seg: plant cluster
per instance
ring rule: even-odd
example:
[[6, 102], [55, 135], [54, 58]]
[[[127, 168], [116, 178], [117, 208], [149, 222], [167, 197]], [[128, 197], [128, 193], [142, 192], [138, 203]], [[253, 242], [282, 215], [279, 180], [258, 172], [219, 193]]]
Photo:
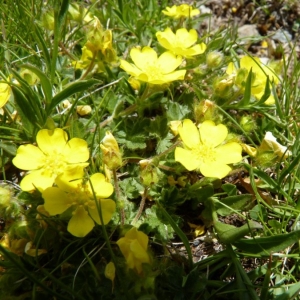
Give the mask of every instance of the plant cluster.
[[[221, 28], [216, 32], [200, 30], [198, 25], [210, 18], [194, 5], [182, 4], [174, 5], [168, 0], [158, 1], [36, 1], [22, 0], [18, 6], [11, 7], [8, 0], [0, 9], [3, 15], [0, 57], [0, 142], [1, 160], [0, 215], [2, 219], [0, 247], [0, 299], [9, 299], [201, 299], [289, 299], [299, 293], [299, 158], [299, 90], [300, 64], [295, 55], [279, 61], [271, 58], [267, 62], [250, 54], [236, 43], [236, 28]], [[220, 249], [202, 259], [197, 259], [195, 242], [220, 244]], [[243, 262], [246, 258], [260, 260], [251, 270], [244, 269]], [[294, 74], [288, 77], [291, 66]], [[176, 248], [175, 241], [182, 247]]]

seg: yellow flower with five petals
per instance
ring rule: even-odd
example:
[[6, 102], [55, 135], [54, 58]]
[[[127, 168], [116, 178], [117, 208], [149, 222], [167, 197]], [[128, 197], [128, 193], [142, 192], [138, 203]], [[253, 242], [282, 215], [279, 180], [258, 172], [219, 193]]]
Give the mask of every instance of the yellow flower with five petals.
[[20, 146], [17, 150], [17, 154], [13, 160], [13, 164], [20, 169], [30, 171], [30, 173], [24, 177], [20, 184], [22, 191], [30, 191], [36, 188], [42, 191], [48, 187], [52, 186], [56, 177], [68, 170], [77, 166], [83, 168], [88, 165], [87, 161], [89, 157], [89, 149], [85, 140], [78, 138], [73, 138], [68, 141], [68, 137], [66, 132], [59, 128], [53, 130], [43, 129], [39, 131], [36, 137], [37, 146], [29, 144]]
[[136, 79], [140, 81], [147, 82], [151, 84], [155, 84], [160, 85], [166, 84], [176, 80], [183, 80], [186, 72], [186, 70], [182, 70], [174, 71], [182, 62], [182, 57], [174, 55], [173, 53], [169, 51], [165, 52], [158, 57], [154, 49], [147, 46], [141, 49], [137, 47], [131, 49], [130, 54], [134, 64], [129, 63], [125, 60], [121, 60], [120, 68], [121, 68]]
[[182, 4], [178, 6], [174, 5], [171, 7], [166, 7], [166, 9], [162, 11], [162, 13], [175, 19], [183, 18], [184, 17], [188, 18], [189, 17], [191, 18], [200, 14], [200, 10], [199, 9], [195, 9], [189, 5], [187, 4]]
[[196, 30], [192, 29], [188, 31], [186, 28], [181, 28], [177, 30], [175, 35], [170, 28], [166, 28], [163, 32], [157, 32], [156, 35], [158, 41], [165, 49], [169, 50], [175, 54], [188, 58], [204, 53], [206, 49], [206, 44], [202, 43], [194, 45], [197, 41], [198, 35]]
[[125, 236], [121, 238], [116, 242], [119, 247], [126, 260], [127, 266], [131, 269], [135, 269], [138, 273], [142, 273], [142, 263], [150, 263], [150, 258], [147, 252], [148, 242], [148, 236], [144, 233], [138, 230], [133, 226], [125, 235]]
[[242, 148], [240, 144], [236, 142], [223, 143], [228, 135], [228, 131], [226, 126], [222, 124], [217, 125], [213, 122], [208, 120], [205, 121], [197, 128], [195, 124], [189, 119], [185, 119], [182, 124], [178, 129], [181, 138], [184, 146], [184, 148], [178, 147], [175, 150], [175, 160], [183, 165], [188, 171], [199, 170], [204, 176], [209, 177], [224, 178], [233, 169], [227, 164], [237, 163], [242, 160]]
[[[77, 237], [84, 237], [92, 230], [96, 223], [99, 224], [105, 225], [110, 221], [112, 216], [116, 209], [116, 205], [114, 201], [110, 199], [106, 199], [113, 193], [113, 188], [112, 184], [107, 182], [105, 176], [100, 173], [96, 173], [91, 176], [89, 181], [83, 179], [84, 173], [83, 169], [79, 167], [75, 168], [75, 169], [67, 171], [55, 180], [57, 187], [50, 187], [44, 190], [42, 194], [45, 202], [44, 207], [49, 214], [51, 216], [64, 213], [67, 209], [72, 208], [72, 216], [68, 223], [68, 231], [73, 235]], [[100, 207], [103, 219], [103, 224], [101, 222], [98, 209], [99, 205]], [[93, 190], [97, 199], [95, 201], [94, 197]]]

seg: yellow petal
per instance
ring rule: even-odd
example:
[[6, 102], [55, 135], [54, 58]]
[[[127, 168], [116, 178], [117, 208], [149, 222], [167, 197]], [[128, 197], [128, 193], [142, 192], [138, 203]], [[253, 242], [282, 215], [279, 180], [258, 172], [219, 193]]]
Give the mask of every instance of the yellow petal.
[[192, 29], [189, 31], [188, 32], [186, 28], [181, 28], [176, 31], [176, 36], [178, 43], [180, 43], [183, 47], [188, 48], [192, 46], [192, 45], [196, 43], [198, 36], [198, 35], [195, 29]]
[[44, 129], [40, 130], [37, 135], [36, 140], [39, 147], [45, 154], [62, 153], [65, 146], [68, 140], [68, 137], [66, 132], [59, 128], [57, 128], [53, 130]]
[[235, 74], [236, 74], [237, 71], [233, 63], [234, 62], [230, 62], [228, 65], [227, 70], [226, 68], [226, 72], [228, 75]]
[[56, 185], [62, 190], [68, 192], [72, 192], [76, 187], [77, 189], [78, 184], [81, 184], [84, 177], [84, 168], [80, 166], [74, 166], [76, 167], [71, 167], [66, 169], [62, 174], [58, 176], [55, 180]]
[[114, 281], [115, 277], [115, 270], [116, 272], [115, 266], [113, 262], [110, 262], [106, 265], [104, 273], [105, 277], [111, 280], [112, 281]]
[[[99, 201], [99, 205], [101, 205], [101, 208], [104, 225], [106, 225], [111, 219], [116, 209], [116, 204], [113, 200], [109, 199], [100, 199]], [[91, 216], [95, 222], [101, 225], [101, 221], [98, 212], [97, 207], [96, 207], [93, 209], [90, 208], [88, 209]]]
[[131, 49], [130, 54], [131, 57], [134, 63], [139, 69], [144, 70], [150, 65], [156, 64], [157, 58], [157, 54], [154, 49], [151, 48], [147, 46], [144, 46], [142, 50], [139, 48], [135, 48]]
[[133, 254], [134, 254], [135, 258], [139, 260], [142, 263], [149, 263], [150, 261], [148, 253], [146, 251], [141, 245], [138, 240], [133, 240], [130, 245], [130, 249]]
[[185, 146], [191, 149], [192, 148], [198, 147], [200, 144], [200, 140], [199, 131], [195, 124], [190, 120], [189, 119], [185, 119], [182, 124], [182, 126], [179, 126], [178, 129], [179, 134]]
[[43, 197], [45, 202], [44, 205], [45, 210], [51, 215], [55, 215], [60, 214], [67, 210], [71, 205], [70, 200], [68, 197], [67, 193], [56, 187], [49, 187], [43, 191], [42, 196]]
[[216, 153], [217, 161], [218, 163], [227, 164], [237, 163], [241, 161], [242, 159], [242, 154], [241, 156], [242, 150], [242, 146], [239, 144], [235, 142], [231, 142], [220, 146], [215, 149]]
[[121, 62], [120, 64], [120, 68], [127, 72], [129, 74], [135, 77], [139, 76], [141, 74], [141, 70], [134, 65], [129, 63], [126, 61], [121, 59], [120, 62]]
[[148, 245], [148, 241], [149, 239], [147, 235], [141, 231], [138, 231], [136, 227], [132, 227], [125, 235], [125, 238], [127, 238], [132, 240], [137, 239], [144, 249], [147, 249]]
[[195, 157], [193, 155], [192, 151], [178, 147], [175, 150], [175, 161], [179, 162], [189, 171], [195, 170], [199, 168], [200, 164], [200, 161]]
[[66, 143], [64, 148], [62, 152], [65, 157], [66, 161], [71, 164], [74, 163], [86, 162], [89, 158], [89, 152], [87, 143], [85, 140], [78, 138], [72, 138], [71, 140]]
[[206, 177], [212, 177], [221, 179], [227, 176], [230, 171], [232, 170], [228, 165], [216, 163], [208, 163], [210, 164], [203, 163], [200, 167], [200, 172]]
[[91, 183], [96, 194], [98, 198], [106, 198], [110, 196], [113, 192], [113, 188], [112, 184], [107, 182], [104, 175], [100, 173], [94, 173], [90, 178]]
[[20, 169], [25, 170], [33, 170], [41, 168], [45, 163], [45, 156], [41, 150], [37, 147], [30, 144], [26, 144], [28, 145], [22, 145], [17, 149], [17, 153], [15, 158], [13, 160], [13, 164]]
[[[176, 71], [169, 74], [163, 75], [161, 78], [161, 83], [158, 84], [161, 84], [168, 83], [173, 81], [180, 80], [184, 80], [185, 75], [186, 71], [187, 70], [179, 70], [181, 71]], [[155, 83], [159, 81], [160, 80], [154, 80], [151, 82]]]
[[168, 51], [166, 51], [158, 58], [157, 63], [160, 69], [163, 74], [167, 74], [173, 72], [182, 62], [182, 58], [183, 57], [174, 55], [172, 52]]
[[0, 83], [0, 108], [4, 106], [7, 102], [9, 99], [11, 95], [11, 87], [6, 83]]
[[37, 189], [41, 192], [47, 188], [52, 186], [54, 182], [55, 176], [48, 174], [45, 170], [41, 169], [41, 170], [32, 171], [32, 172], [25, 176], [22, 180], [20, 184], [21, 189], [24, 191], [32, 191], [36, 189]]
[[219, 145], [224, 141], [227, 136], [228, 132], [227, 127], [222, 124], [217, 125], [212, 121], [207, 120], [202, 123], [199, 128], [201, 140], [203, 144], [207, 144], [212, 146], [215, 147]]
[[93, 228], [94, 226], [94, 222], [88, 214], [88, 213], [84, 208], [83, 206], [79, 206], [73, 213], [73, 215], [68, 224], [68, 231], [73, 235], [77, 237], [83, 237], [87, 235]]

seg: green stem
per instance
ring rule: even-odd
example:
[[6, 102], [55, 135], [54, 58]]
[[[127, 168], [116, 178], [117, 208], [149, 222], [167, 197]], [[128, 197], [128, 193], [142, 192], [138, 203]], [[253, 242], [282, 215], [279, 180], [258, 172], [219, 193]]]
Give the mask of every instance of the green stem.
[[148, 189], [150, 188], [146, 187], [143, 194], [142, 199], [140, 203], [139, 209], [134, 219], [131, 224], [134, 225], [139, 219], [143, 211], [147, 197], [148, 191]]
[[113, 173], [113, 175], [115, 191], [117, 199], [120, 209], [120, 213], [121, 225], [124, 225], [125, 223], [125, 216], [124, 205], [124, 201], [121, 200], [121, 195], [118, 183], [118, 180], [116, 171], [114, 168]]

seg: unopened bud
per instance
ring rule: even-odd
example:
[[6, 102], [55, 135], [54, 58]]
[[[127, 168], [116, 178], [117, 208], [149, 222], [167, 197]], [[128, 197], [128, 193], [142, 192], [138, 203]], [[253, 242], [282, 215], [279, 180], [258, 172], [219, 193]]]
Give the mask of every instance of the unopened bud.
[[201, 123], [205, 121], [206, 120], [214, 120], [215, 118], [215, 107], [216, 109], [215, 103], [209, 100], [204, 100], [194, 106], [194, 109], [195, 119], [197, 123]]
[[152, 164], [152, 160], [150, 159], [144, 159], [146, 160], [141, 160], [139, 163], [141, 171], [140, 174], [142, 181], [145, 186], [150, 186], [158, 182], [158, 178], [157, 167]]
[[106, 166], [111, 170], [114, 170], [122, 166], [122, 156], [117, 142], [113, 135], [108, 131], [105, 136], [100, 145], [100, 147], [102, 151], [103, 161]]
[[207, 67], [211, 69], [219, 67], [223, 60], [224, 56], [221, 52], [215, 51], [208, 53], [206, 57], [206, 61]]

